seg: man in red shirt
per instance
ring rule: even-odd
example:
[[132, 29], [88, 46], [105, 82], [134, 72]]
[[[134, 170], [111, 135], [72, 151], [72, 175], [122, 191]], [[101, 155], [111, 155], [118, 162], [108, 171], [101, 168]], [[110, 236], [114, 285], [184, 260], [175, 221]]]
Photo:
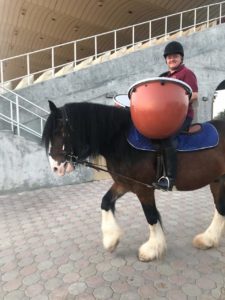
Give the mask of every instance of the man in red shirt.
[[[182, 81], [188, 84], [192, 89], [192, 95], [190, 99], [188, 111], [185, 121], [180, 130], [187, 131], [190, 126], [193, 119], [194, 113], [192, 103], [197, 100], [198, 96], [198, 88], [197, 79], [194, 73], [183, 64], [184, 53], [183, 46], [179, 42], [173, 41], [166, 45], [164, 52], [164, 56], [166, 63], [168, 67], [168, 71], [160, 75], [160, 77], [165, 77], [174, 78]], [[152, 183], [154, 187], [165, 191], [172, 190], [176, 177], [177, 162], [176, 153], [176, 143], [173, 137], [166, 139], [161, 141], [161, 145], [163, 149], [164, 163], [165, 164], [166, 176], [162, 176], [156, 183]]]

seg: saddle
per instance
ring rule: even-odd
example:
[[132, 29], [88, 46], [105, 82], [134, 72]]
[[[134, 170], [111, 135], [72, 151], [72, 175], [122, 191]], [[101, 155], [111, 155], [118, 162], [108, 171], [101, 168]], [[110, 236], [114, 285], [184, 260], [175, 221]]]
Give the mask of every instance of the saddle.
[[[219, 136], [217, 130], [211, 123], [207, 122], [201, 124], [197, 123], [192, 125], [189, 129], [189, 131], [181, 132], [175, 137], [177, 146], [176, 149], [179, 152], [185, 152], [198, 151], [215, 147], [219, 144]], [[132, 125], [129, 131], [127, 138], [128, 143], [137, 150], [148, 151], [156, 152], [156, 175], [157, 181], [161, 176], [165, 176], [166, 173], [162, 151], [159, 140], [152, 140], [144, 136]]]
[[[177, 145], [176, 150], [179, 152], [185, 152], [198, 151], [215, 147], [219, 144], [219, 136], [217, 130], [210, 122], [206, 122], [201, 124], [198, 123], [191, 126], [188, 132], [181, 132], [175, 137], [177, 140]], [[127, 136], [127, 140], [129, 144], [133, 147], [138, 150], [147, 151], [152, 151], [154, 152], [158, 150], [157, 144], [157, 140], [152, 140], [144, 136], [137, 130], [133, 124], [132, 125]]]

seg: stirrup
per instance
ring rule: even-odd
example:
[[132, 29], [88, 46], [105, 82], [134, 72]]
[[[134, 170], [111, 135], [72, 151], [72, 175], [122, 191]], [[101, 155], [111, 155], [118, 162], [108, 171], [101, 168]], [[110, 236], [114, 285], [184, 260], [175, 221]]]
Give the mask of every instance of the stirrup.
[[163, 176], [159, 178], [158, 181], [158, 182], [152, 184], [154, 188], [164, 191], [170, 191], [172, 190], [172, 186], [171, 181], [167, 176]]

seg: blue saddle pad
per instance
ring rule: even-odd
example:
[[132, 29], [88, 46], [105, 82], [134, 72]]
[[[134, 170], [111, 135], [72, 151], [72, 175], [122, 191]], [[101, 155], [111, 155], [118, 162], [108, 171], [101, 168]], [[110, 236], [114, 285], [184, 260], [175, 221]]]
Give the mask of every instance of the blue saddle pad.
[[[182, 152], [182, 151], [186, 152], [212, 148], [218, 145], [219, 141], [219, 136], [217, 130], [211, 123], [207, 122], [201, 124], [201, 130], [195, 133], [181, 133], [176, 137], [178, 142], [176, 150]], [[138, 150], [151, 151], [156, 151], [156, 146], [152, 143], [150, 139], [147, 138], [140, 133], [139, 133], [137, 129], [132, 125], [129, 131], [127, 138], [128, 143], [133, 147]]]

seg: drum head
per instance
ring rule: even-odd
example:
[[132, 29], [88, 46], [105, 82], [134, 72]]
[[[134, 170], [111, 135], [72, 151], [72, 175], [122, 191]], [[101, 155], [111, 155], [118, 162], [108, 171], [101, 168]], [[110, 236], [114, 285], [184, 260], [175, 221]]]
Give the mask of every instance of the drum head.
[[119, 107], [129, 108], [130, 106], [130, 100], [127, 94], [120, 94], [118, 95], [113, 98], [114, 100], [115, 105]]
[[130, 100], [131, 96], [131, 95], [134, 89], [138, 87], [140, 85], [156, 82], [160, 82], [161, 84], [168, 83], [172, 83], [177, 84], [183, 87], [191, 99], [192, 94], [192, 90], [190, 86], [184, 82], [180, 80], [172, 78], [164, 77], [155, 77], [153, 78], [149, 78], [139, 81], [135, 83], [130, 87], [128, 91], [128, 96]]

